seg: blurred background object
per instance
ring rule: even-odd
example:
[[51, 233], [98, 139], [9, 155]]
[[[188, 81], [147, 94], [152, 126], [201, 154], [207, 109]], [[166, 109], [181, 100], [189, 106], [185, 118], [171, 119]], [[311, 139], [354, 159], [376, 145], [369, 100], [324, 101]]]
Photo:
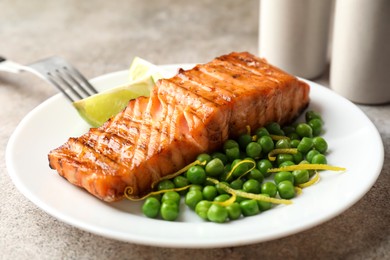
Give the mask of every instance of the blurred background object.
[[354, 102], [365, 104], [378, 104], [390, 102], [390, 1], [386, 0], [337, 0], [336, 5], [335, 13], [334, 34], [332, 52], [330, 78], [330, 87], [338, 93]]
[[327, 63], [328, 38], [332, 4], [332, 0], [260, 0], [259, 35], [259, 50], [260, 56], [264, 57], [271, 63], [290, 73], [304, 78], [311, 79], [319, 77], [324, 73]]

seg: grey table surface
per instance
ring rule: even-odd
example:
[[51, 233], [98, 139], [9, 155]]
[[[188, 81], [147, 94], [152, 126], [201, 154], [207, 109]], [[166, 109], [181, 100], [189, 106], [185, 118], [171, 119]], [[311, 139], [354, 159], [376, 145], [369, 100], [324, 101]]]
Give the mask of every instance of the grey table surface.
[[[127, 68], [133, 56], [140, 56], [156, 64], [189, 63], [206, 62], [219, 55], [234, 51], [257, 52], [258, 34], [258, 14], [259, 4], [257, 0], [238, 1], [234, 0], [219, 1], [207, 0], [192, 1], [156, 0], [81, 1], [73, 0], [46, 1], [42, 0], [2, 0], [0, 4], [0, 54], [21, 63], [28, 63], [47, 56], [60, 55], [69, 60], [89, 78]], [[29, 74], [11, 75], [0, 71], [0, 220], [0, 259], [252, 259], [390, 259], [390, 159], [390, 105], [358, 106], [372, 121], [380, 132], [385, 148], [385, 162], [378, 180], [367, 194], [353, 206], [338, 216], [316, 227], [281, 239], [245, 246], [209, 249], [181, 249], [153, 247], [117, 241], [86, 232], [57, 220], [40, 209], [18, 191], [8, 175], [5, 163], [5, 151], [8, 140], [22, 118], [43, 101], [57, 93], [44, 82]], [[328, 86], [328, 77], [326, 73], [317, 81]]]

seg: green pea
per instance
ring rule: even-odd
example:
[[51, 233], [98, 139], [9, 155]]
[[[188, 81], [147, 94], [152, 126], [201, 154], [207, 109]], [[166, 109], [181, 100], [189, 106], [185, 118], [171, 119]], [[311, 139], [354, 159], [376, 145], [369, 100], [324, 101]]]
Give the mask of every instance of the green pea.
[[283, 181], [286, 180], [288, 180], [292, 182], [293, 184], [294, 180], [294, 177], [292, 173], [290, 172], [284, 171], [279, 172], [275, 173], [274, 177], [274, 181], [277, 185], [278, 184]]
[[233, 161], [231, 167], [232, 165], [232, 169], [234, 169], [232, 173], [232, 176], [237, 178], [238, 177], [242, 175], [249, 170], [248, 165], [249, 167], [248, 163], [242, 162], [244, 160], [238, 159], [237, 159]]
[[320, 137], [314, 137], [313, 140], [313, 145], [316, 150], [323, 154], [327, 151], [328, 147], [328, 145], [324, 138]]
[[248, 144], [252, 141], [252, 137], [248, 134], [243, 134], [238, 137], [238, 142], [239, 146], [242, 151], [246, 151], [245, 150]]
[[309, 179], [309, 171], [307, 170], [296, 170], [292, 172], [292, 174], [294, 177], [294, 185], [298, 185], [307, 182]]
[[231, 197], [229, 194], [221, 194], [214, 198], [214, 201], [219, 202], [223, 202], [227, 200]]
[[277, 193], [277, 186], [272, 182], [264, 182], [261, 186], [261, 193], [263, 194], [267, 194], [271, 197], [275, 197]]
[[254, 158], [248, 157], [244, 157], [243, 160], [250, 161], [251, 161], [251, 163], [249, 162], [247, 163], [249, 168], [251, 168], [255, 166], [256, 164], [256, 160]]
[[188, 179], [190, 183], [200, 185], [204, 183], [206, 179], [206, 173], [204, 169], [201, 166], [197, 165], [189, 168], [186, 173]]
[[269, 134], [268, 130], [264, 127], [262, 127], [258, 128], [255, 132], [256, 136], [259, 138], [263, 136], [265, 136], [269, 135]]
[[322, 120], [316, 118], [311, 120], [307, 123], [309, 124], [313, 131], [313, 136], [317, 136], [321, 134], [322, 130], [323, 123]]
[[207, 220], [208, 220], [207, 215], [207, 213], [212, 204], [211, 202], [206, 200], [202, 200], [196, 204], [195, 210], [196, 214], [202, 218], [202, 219]]
[[260, 184], [261, 183], [264, 181], [264, 177], [262, 173], [257, 169], [255, 168], [256, 169], [252, 169], [248, 174], [248, 178], [251, 179], [257, 180]]
[[228, 159], [228, 161], [234, 161], [236, 159], [240, 158], [240, 151], [239, 147], [235, 147], [227, 149], [226, 148], [225, 152]]
[[211, 160], [211, 156], [209, 154], [203, 153], [201, 154], [199, 154], [196, 159], [200, 161], [201, 162], [207, 161], [205, 162], [207, 163]]
[[298, 146], [297, 145], [297, 150], [302, 153], [305, 154], [313, 147], [313, 142], [312, 138], [307, 137], [303, 137]]
[[[237, 196], [236, 198], [236, 202], [240, 203], [240, 202], [244, 200], [248, 200], [248, 198], [242, 197], [241, 196]], [[238, 191], [240, 191], [244, 192], [245, 191], [241, 189]]]
[[192, 190], [187, 193], [185, 197], [185, 204], [192, 209], [195, 209], [196, 204], [202, 200], [203, 200], [203, 195], [202, 191], [198, 190]]
[[228, 212], [226, 208], [220, 205], [216, 204], [212, 204], [209, 209], [207, 213], [207, 216], [208, 220], [213, 221], [211, 222], [221, 223], [225, 222], [228, 218]]
[[239, 219], [242, 213], [241, 210], [240, 204], [236, 202], [233, 203], [226, 207], [228, 214], [228, 216], [230, 220], [234, 220]]
[[178, 205], [180, 202], [181, 197], [178, 192], [174, 191], [169, 191], [164, 193], [161, 199], [162, 202], [169, 200], [176, 202]]
[[179, 206], [176, 202], [168, 200], [166, 201], [164, 201], [161, 206], [160, 213], [161, 217], [165, 220], [172, 221], [176, 220], [179, 215]]
[[189, 191], [197, 190], [202, 191], [203, 190], [203, 186], [202, 185], [198, 185], [192, 184], [189, 189]]
[[229, 139], [225, 141], [223, 146], [223, 150], [226, 151], [228, 149], [235, 148], [239, 148], [239, 145], [235, 140]]
[[293, 139], [291, 140], [290, 138], [290, 147], [293, 148], [297, 148], [300, 142], [301, 141], [297, 139]]
[[243, 190], [246, 192], [250, 193], [259, 194], [261, 191], [261, 185], [258, 181], [253, 179], [248, 179], [250, 180], [245, 181], [243, 185]]
[[300, 163], [303, 159], [303, 155], [302, 153], [298, 151], [297, 153], [293, 154], [292, 153], [294, 163]]
[[327, 164], [327, 160], [325, 155], [321, 154], [316, 154], [318, 155], [313, 156], [311, 163], [314, 164]]
[[176, 188], [179, 188], [184, 187], [190, 184], [189, 183], [189, 182], [187, 178], [181, 175], [177, 176], [173, 179], [173, 182]]
[[291, 161], [286, 161], [282, 163], [278, 166], [281, 167], [290, 166], [295, 165], [295, 163]]
[[[269, 202], [258, 200], [257, 203], [260, 211], [264, 211], [268, 210], [272, 208], [272, 204], [273, 203]], [[270, 197], [268, 194], [262, 194], [263, 196]]]
[[295, 132], [293, 133], [291, 133], [286, 136], [289, 137], [290, 140], [300, 140], [300, 136]]
[[318, 154], [320, 154], [320, 152], [316, 150], [310, 150], [306, 155], [306, 159], [308, 162], [312, 162], [313, 157]]
[[301, 138], [306, 137], [313, 137], [313, 131], [309, 124], [303, 123], [299, 123], [296, 128], [296, 132]]
[[159, 200], [154, 197], [148, 197], [143, 204], [142, 209], [143, 214], [148, 217], [151, 218], [155, 218], [157, 217], [160, 210], [161, 204]]
[[307, 111], [305, 114], [305, 118], [306, 122], [309, 122], [314, 119], [318, 119], [322, 121], [323, 121], [321, 115], [314, 111], [310, 110], [311, 111]]
[[224, 165], [226, 165], [228, 163], [228, 159], [226, 155], [226, 154], [219, 152], [214, 152], [214, 154], [213, 152], [211, 156], [213, 159], [217, 158], [221, 160]]
[[225, 165], [224, 169], [224, 173], [229, 173], [230, 172], [232, 167], [231, 168], [231, 163], [229, 163]]
[[281, 139], [277, 141], [275, 145], [275, 148], [280, 149], [291, 148], [290, 141], [287, 139]]
[[258, 204], [256, 200], [248, 199], [250, 200], [245, 200], [240, 202], [240, 207], [243, 215], [246, 216], [252, 216], [257, 214], [261, 212], [260, 211]]
[[175, 188], [175, 184], [170, 180], [163, 180], [158, 183], [157, 189], [160, 190], [166, 190], [173, 189]]
[[252, 158], [256, 158], [260, 157], [262, 151], [262, 147], [259, 143], [255, 142], [250, 142], [246, 147], [246, 152], [248, 156]]
[[279, 165], [283, 163], [284, 162], [289, 161], [293, 161], [294, 159], [293, 155], [291, 154], [278, 154], [276, 158], [277, 165]]
[[274, 142], [270, 136], [262, 136], [256, 141], [260, 144], [262, 148], [263, 153], [268, 153], [274, 149]]
[[214, 186], [208, 185], [204, 187], [202, 192], [203, 198], [210, 201], [214, 200], [214, 199], [218, 194], [217, 188]]
[[214, 158], [207, 163], [205, 167], [205, 171], [207, 175], [212, 177], [216, 177], [220, 175], [224, 172], [224, 166], [223, 162], [219, 159], [218, 158]]
[[243, 185], [243, 181], [240, 179], [236, 179], [234, 180], [230, 183], [230, 187], [233, 189], [240, 190], [238, 189], [242, 189]]
[[299, 165], [304, 164], [310, 164], [310, 162], [306, 160], [302, 160], [299, 164]]
[[273, 164], [267, 159], [263, 159], [259, 161], [258, 161], [257, 165], [257, 169], [262, 173], [265, 178], [271, 175], [272, 174], [268, 172], [268, 168], [269, 169], [273, 167]]
[[294, 197], [295, 195], [295, 189], [293, 183], [287, 180], [280, 182], [277, 187], [278, 192], [280, 197], [283, 199], [290, 199]]
[[227, 192], [222, 188], [221, 187], [222, 184], [229, 186], [229, 184], [227, 182], [223, 181], [218, 183], [214, 186], [216, 187], [219, 194], [227, 194]]
[[154, 194], [148, 197], [152, 197], [157, 199], [157, 200], [161, 201], [162, 195], [163, 194]]
[[272, 122], [270, 123], [265, 126], [269, 133], [275, 135], [279, 135], [283, 136], [284, 134], [284, 133], [279, 124], [275, 122]]

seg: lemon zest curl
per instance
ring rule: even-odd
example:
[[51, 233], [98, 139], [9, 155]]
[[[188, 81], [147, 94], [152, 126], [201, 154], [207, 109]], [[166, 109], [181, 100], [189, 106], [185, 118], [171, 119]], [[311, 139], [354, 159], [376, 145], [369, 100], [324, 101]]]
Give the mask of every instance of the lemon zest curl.
[[296, 154], [298, 152], [296, 148], [276, 148], [278, 149], [274, 149], [268, 153], [268, 158], [270, 161], [274, 161], [276, 160], [276, 156], [274, 155], [281, 154]]

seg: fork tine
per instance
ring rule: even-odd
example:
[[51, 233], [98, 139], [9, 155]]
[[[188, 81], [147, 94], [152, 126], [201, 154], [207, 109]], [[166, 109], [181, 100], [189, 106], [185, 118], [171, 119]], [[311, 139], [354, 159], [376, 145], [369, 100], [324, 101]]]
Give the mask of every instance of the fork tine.
[[[70, 73], [66, 67], [64, 67], [64, 72], [67, 77], [73, 84], [74, 85], [70, 84], [70, 88], [73, 88], [73, 85], [77, 86], [87, 97], [96, 93], [89, 93], [79, 81], [75, 79], [75, 77]], [[67, 84], [68, 86], [69, 88], [69, 84]]]
[[[54, 70], [55, 74], [51, 73], [48, 73], [48, 74], [54, 82], [56, 78], [57, 80], [56, 82], [58, 85], [62, 85], [57, 82], [60, 81], [64, 86], [65, 84], [66, 88], [60, 87], [63, 88], [65, 91], [65, 89], [69, 89], [78, 99], [82, 99], [84, 98], [83, 96], [74, 85], [71, 84], [64, 76], [62, 72], [58, 69]], [[77, 86], [81, 86], [76, 82], [75, 82]], [[88, 92], [87, 94], [86, 92], [86, 96], [89, 96]], [[72, 102], [76, 101], [74, 100], [76, 99], [72, 98], [73, 101]], [[81, 89], [83, 89], [82, 86], [81, 87]]]
[[67, 97], [67, 99], [71, 101], [72, 102], [73, 102], [77, 101], [66, 92], [66, 88], [65, 90], [61, 85], [56, 82], [58, 81], [55, 81], [51, 73], [49, 73], [51, 72], [47, 73], [47, 75], [46, 79], [59, 90], [60, 90], [60, 91], [63, 95]]
[[86, 85], [84, 86], [87, 86], [90, 91], [92, 91], [93, 94], [97, 94], [98, 92], [89, 82], [79, 71], [72, 67], [65, 67], [69, 70], [70, 70], [77, 75], [80, 80]]
[[70, 64], [65, 60], [56, 56], [48, 58], [38, 61], [27, 66], [23, 66], [23, 70], [31, 72], [44, 79], [48, 81], [65, 95], [66, 98], [73, 102], [79, 99], [82, 99], [98, 93], [98, 92], [79, 71]]

